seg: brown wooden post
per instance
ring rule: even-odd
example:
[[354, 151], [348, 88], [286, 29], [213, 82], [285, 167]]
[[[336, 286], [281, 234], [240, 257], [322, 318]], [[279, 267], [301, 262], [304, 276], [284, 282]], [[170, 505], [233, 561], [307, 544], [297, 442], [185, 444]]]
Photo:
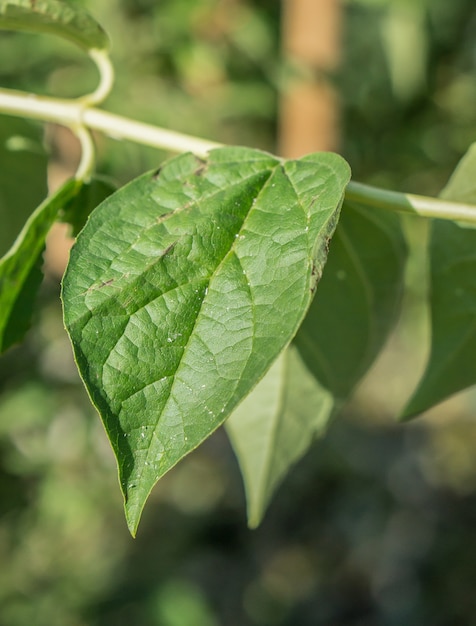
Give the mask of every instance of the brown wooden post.
[[328, 77], [336, 70], [340, 59], [341, 35], [341, 18], [342, 10], [340, 0], [283, 0], [282, 35], [283, 53], [285, 60], [298, 68], [296, 74], [290, 78], [281, 96], [278, 143], [278, 150], [283, 157], [298, 157], [311, 152], [323, 150], [336, 150], [338, 146], [338, 100], [336, 92]]

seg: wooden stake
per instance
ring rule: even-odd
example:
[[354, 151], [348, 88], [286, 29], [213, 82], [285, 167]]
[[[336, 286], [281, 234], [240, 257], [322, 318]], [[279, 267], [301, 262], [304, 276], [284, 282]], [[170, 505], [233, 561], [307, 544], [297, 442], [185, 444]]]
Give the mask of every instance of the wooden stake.
[[311, 152], [326, 150], [336, 150], [338, 146], [338, 129], [339, 123], [337, 94], [328, 77], [338, 66], [340, 58], [341, 10], [340, 0], [283, 0], [282, 36], [283, 54], [286, 61], [298, 68], [297, 76], [291, 78], [281, 97], [278, 141], [280, 155], [288, 157], [298, 157]]

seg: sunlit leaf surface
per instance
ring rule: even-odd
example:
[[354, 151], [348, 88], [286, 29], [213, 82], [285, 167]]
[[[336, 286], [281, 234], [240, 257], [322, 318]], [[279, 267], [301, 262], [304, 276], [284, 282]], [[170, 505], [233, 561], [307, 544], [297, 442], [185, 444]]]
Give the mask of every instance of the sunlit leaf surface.
[[334, 407], [335, 402], [331, 394], [320, 385], [304, 364], [298, 350], [291, 344], [277, 359], [264, 377], [227, 420], [225, 426], [238, 459], [245, 484], [249, 527], [255, 527], [260, 523], [272, 495], [293, 464], [302, 457], [318, 434], [323, 432]]
[[63, 287], [65, 319], [80, 370], [92, 400], [99, 411], [117, 457], [129, 528], [135, 533], [144, 504], [156, 480], [213, 432], [256, 384], [297, 331], [307, 309], [327, 255], [327, 245], [337, 223], [342, 196], [350, 175], [348, 165], [335, 154], [316, 154], [297, 161], [283, 161], [259, 151], [239, 148], [214, 149], [206, 160], [187, 154], [168, 161], [159, 171], [141, 176], [105, 201], [92, 215], [73, 248]]

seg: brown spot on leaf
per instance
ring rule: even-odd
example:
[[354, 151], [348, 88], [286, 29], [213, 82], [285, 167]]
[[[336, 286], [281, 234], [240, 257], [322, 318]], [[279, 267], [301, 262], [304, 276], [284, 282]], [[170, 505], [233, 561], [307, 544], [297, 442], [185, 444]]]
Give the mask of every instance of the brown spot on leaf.
[[108, 280], [101, 283], [98, 288], [100, 288], [99, 289], [112, 284], [114, 282], [114, 278], [112, 278]]
[[206, 171], [207, 165], [207, 161], [196, 156], [196, 160], [198, 165], [193, 174], [196, 176], [202, 176], [205, 171]]

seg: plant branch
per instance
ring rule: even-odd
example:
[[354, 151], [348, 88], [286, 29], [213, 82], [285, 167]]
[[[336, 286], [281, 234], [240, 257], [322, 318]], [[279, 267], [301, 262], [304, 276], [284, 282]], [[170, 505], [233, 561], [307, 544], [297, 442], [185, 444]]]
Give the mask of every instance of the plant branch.
[[109, 55], [105, 50], [91, 49], [88, 54], [95, 64], [98, 70], [100, 78], [99, 84], [93, 92], [82, 97], [81, 99], [83, 103], [91, 105], [100, 103], [105, 99], [112, 89], [114, 81], [114, 70]]
[[95, 163], [95, 150], [93, 140], [90, 131], [84, 125], [80, 125], [77, 127], [72, 126], [71, 130], [73, 131], [80, 142], [81, 146], [81, 159], [76, 172], [75, 177], [78, 180], [88, 181], [92, 175]]
[[[204, 157], [210, 149], [222, 147], [222, 144], [168, 130], [91, 107], [86, 97], [70, 100], [34, 95], [0, 88], [0, 112], [7, 114], [62, 124], [69, 127], [77, 134], [80, 127], [101, 132], [116, 139], [124, 139], [158, 148], [180, 153], [189, 151]], [[413, 214], [428, 218], [437, 218], [476, 224], [476, 206], [416, 195], [385, 190], [351, 181], [347, 187], [346, 196], [348, 200], [358, 202], [378, 208]], [[108, 90], [108, 79], [100, 89], [100, 98]]]
[[384, 209], [416, 215], [427, 218], [435, 218], [476, 224], [476, 206], [462, 203], [448, 201], [436, 198], [386, 190], [351, 181], [346, 189], [346, 199], [375, 207], [379, 209]]
[[142, 144], [179, 153], [190, 151], [200, 155], [205, 155], [209, 150], [222, 146], [221, 144], [157, 127], [114, 114], [95, 108], [89, 107], [82, 97], [75, 100], [53, 98], [4, 89], [0, 89], [0, 112], [8, 114], [62, 124], [71, 128], [82, 124], [92, 130], [97, 130], [117, 139], [126, 139]]
[[168, 130], [152, 125], [140, 122], [104, 111], [96, 108], [89, 108], [84, 110], [83, 121], [89, 128], [100, 131], [116, 139], [127, 139], [145, 145], [180, 153], [189, 151], [201, 156], [205, 156], [213, 148], [223, 147], [223, 144]]

